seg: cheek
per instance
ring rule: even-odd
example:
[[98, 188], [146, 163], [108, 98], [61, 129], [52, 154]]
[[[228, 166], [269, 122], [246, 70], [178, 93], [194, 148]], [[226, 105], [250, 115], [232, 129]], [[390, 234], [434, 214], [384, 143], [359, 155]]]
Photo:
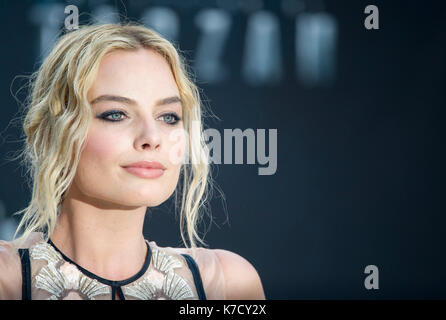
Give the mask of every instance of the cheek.
[[119, 137], [117, 137], [98, 132], [92, 131], [87, 138], [86, 145], [81, 156], [80, 165], [84, 169], [89, 169], [86, 171], [103, 171], [108, 167], [103, 164], [109, 163], [111, 164], [116, 162], [122, 142], [120, 142]]
[[168, 139], [169, 161], [171, 165], [180, 167], [183, 162], [185, 154], [187, 143], [187, 134], [184, 129], [176, 129], [170, 133]]

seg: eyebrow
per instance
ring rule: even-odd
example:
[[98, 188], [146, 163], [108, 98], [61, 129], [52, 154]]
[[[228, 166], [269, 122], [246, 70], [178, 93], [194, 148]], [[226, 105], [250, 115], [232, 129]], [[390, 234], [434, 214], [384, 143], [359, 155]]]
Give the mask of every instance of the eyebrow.
[[[121, 96], [110, 95], [106, 94], [107, 95], [102, 95], [97, 97], [90, 102], [91, 105], [104, 101], [113, 101], [123, 103], [130, 105], [138, 105], [138, 103], [134, 100], [133, 99]], [[160, 99], [155, 102], [155, 106], [159, 106], [177, 103], [183, 104], [183, 103], [180, 97], [176, 96], [173, 96], [161, 99]]]

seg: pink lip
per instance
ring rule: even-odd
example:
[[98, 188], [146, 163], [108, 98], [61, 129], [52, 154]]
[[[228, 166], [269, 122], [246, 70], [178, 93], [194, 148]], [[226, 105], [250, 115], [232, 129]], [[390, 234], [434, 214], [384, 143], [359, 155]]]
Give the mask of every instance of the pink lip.
[[137, 162], [127, 166], [122, 167], [126, 170], [126, 171], [137, 176], [144, 178], [156, 178], [161, 176], [164, 172], [165, 168], [161, 163], [152, 161], [150, 162], [144, 161], [140, 161], [142, 162]]

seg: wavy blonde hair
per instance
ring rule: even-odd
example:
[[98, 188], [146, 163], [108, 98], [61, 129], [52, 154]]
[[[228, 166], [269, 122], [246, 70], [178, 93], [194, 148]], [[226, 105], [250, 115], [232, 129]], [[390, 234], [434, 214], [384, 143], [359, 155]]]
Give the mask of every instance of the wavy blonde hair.
[[[178, 192], [181, 198], [180, 219], [180, 227], [181, 237], [186, 247], [197, 247], [197, 242], [206, 245], [197, 232], [197, 226], [202, 217], [202, 208], [208, 213], [207, 200], [211, 197], [212, 183], [207, 147], [204, 139], [202, 117], [204, 111], [198, 89], [192, 81], [183, 59], [172, 44], [154, 31], [136, 23], [123, 24], [100, 24], [82, 26], [77, 30], [62, 35], [36, 72], [30, 76], [30, 93], [23, 122], [23, 128], [25, 135], [25, 145], [20, 155], [24, 161], [31, 179], [32, 195], [29, 205], [15, 214], [23, 215], [14, 237], [20, 244], [34, 232], [43, 232], [45, 239], [49, 238], [55, 227], [58, 215], [58, 209], [75, 175], [92, 116], [87, 94], [96, 77], [101, 57], [114, 50], [136, 50], [142, 48], [151, 49], [162, 55], [169, 63], [183, 103], [183, 116], [185, 129], [188, 134], [188, 154], [190, 161], [182, 164], [180, 181], [175, 192], [175, 208], [178, 209]], [[17, 239], [20, 229], [23, 233]]]

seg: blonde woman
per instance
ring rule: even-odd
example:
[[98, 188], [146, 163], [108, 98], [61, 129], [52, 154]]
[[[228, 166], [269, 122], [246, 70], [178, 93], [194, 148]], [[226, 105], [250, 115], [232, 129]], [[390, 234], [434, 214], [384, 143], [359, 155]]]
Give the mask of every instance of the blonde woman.
[[[28, 207], [21, 211], [20, 236], [10, 242], [0, 241], [0, 299], [265, 299], [258, 271], [246, 260], [231, 251], [198, 247], [197, 242], [204, 243], [197, 234], [196, 225], [210, 190], [209, 165], [203, 137], [200, 100], [197, 89], [189, 78], [183, 62], [175, 48], [166, 40], [149, 28], [134, 23], [123, 25], [106, 24], [85, 26], [62, 36], [32, 78], [31, 94], [23, 126], [26, 137], [24, 153], [32, 180], [32, 196]], [[180, 202], [180, 228], [185, 248], [162, 247], [143, 237], [143, 223], [147, 207], [158, 206], [179, 190]]]

